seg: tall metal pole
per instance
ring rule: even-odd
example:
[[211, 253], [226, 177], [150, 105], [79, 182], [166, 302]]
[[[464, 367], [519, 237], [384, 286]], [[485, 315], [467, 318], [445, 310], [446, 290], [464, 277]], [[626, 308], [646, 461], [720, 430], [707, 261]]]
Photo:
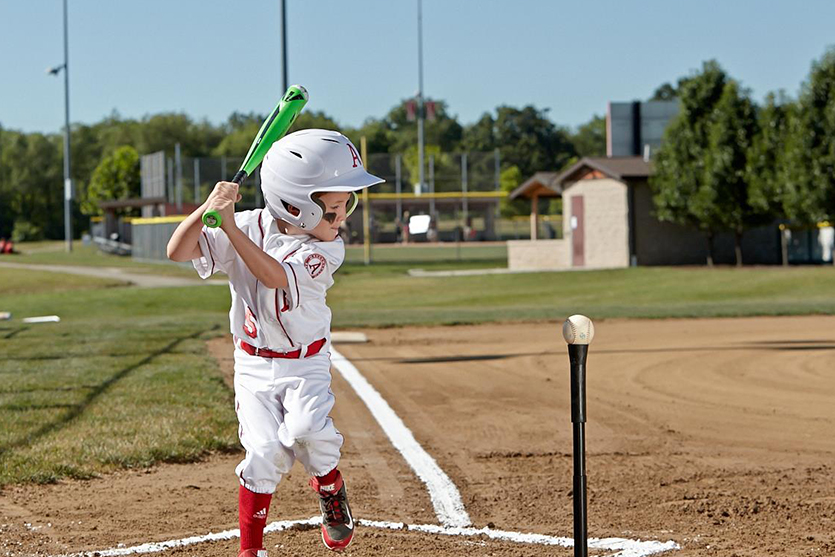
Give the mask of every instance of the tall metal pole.
[[430, 154], [429, 159], [429, 183], [430, 203], [430, 207], [429, 211], [430, 215], [433, 220], [435, 219], [435, 199], [434, 195], [435, 191], [434, 166], [434, 154]]
[[464, 226], [467, 226], [468, 216], [468, 200], [467, 196], [468, 190], [468, 182], [467, 153], [463, 153], [461, 162], [462, 172], [462, 189], [463, 197], [462, 201]]
[[403, 216], [402, 207], [402, 200], [400, 196], [401, 192], [401, 182], [402, 178], [401, 165], [401, 155], [397, 154], [395, 160], [396, 177], [395, 184], [396, 192], [397, 196], [396, 205], [396, 215], [398, 221], [402, 221]]
[[[494, 178], [495, 184], [495, 189], [497, 192], [501, 190], [500, 176], [501, 172], [500, 152], [499, 148], [495, 148], [494, 152], [495, 160], [495, 174]], [[496, 218], [500, 218], [500, 203], [495, 203], [495, 214]]]
[[181, 154], [181, 147], [179, 141], [175, 145], [175, 197], [176, 209], [178, 213], [182, 213], [183, 191], [182, 159]]
[[195, 157], [193, 160], [193, 170], [194, 176], [193, 180], [194, 198], [194, 204], [201, 204], [200, 193], [200, 179], [199, 162], [199, 158]]
[[[367, 188], [362, 189], [363, 213], [363, 225], [364, 265], [370, 265], [372, 260], [371, 247], [371, 228], [370, 224], [371, 214], [371, 210], [370, 201]], [[361, 158], [366, 169], [368, 162], [367, 153], [367, 141], [365, 136], [361, 136]]]
[[287, 32], [286, 19], [287, 21], [286, 12], [286, 0], [281, 0], [282, 28], [282, 91], [286, 91], [288, 87], [287, 52]]
[[64, 149], [64, 207], [66, 251], [71, 253], [72, 247], [71, 201], [73, 194], [72, 190], [70, 152], [70, 126], [69, 107], [68, 54], [68, 15], [67, 0], [64, 0], [63, 5], [64, 29], [64, 68], [65, 82], [65, 126]]
[[422, 0], [418, 0], [418, 58], [419, 84], [417, 108], [418, 125], [419, 177], [420, 191], [423, 192], [425, 187], [424, 166], [424, 110], [423, 87], [423, 67], [422, 44]]

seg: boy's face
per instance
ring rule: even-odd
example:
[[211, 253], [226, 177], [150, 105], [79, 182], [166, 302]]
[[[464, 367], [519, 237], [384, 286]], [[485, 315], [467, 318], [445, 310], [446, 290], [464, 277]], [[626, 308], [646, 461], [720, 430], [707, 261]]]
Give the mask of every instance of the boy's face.
[[319, 224], [309, 233], [321, 241], [332, 241], [336, 239], [338, 235], [340, 225], [344, 222], [347, 217], [348, 204], [352, 196], [351, 192], [330, 192], [315, 195], [316, 199], [324, 206], [323, 213], [323, 217]]

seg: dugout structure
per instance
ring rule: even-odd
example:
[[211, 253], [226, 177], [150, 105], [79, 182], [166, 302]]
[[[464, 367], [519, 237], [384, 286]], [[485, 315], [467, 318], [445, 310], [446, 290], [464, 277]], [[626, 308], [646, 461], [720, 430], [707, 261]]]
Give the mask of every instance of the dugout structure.
[[[500, 239], [508, 233], [499, 226], [499, 202], [508, 195], [500, 190], [500, 154], [496, 150], [489, 152], [448, 153], [430, 153], [427, 158], [426, 180], [424, 184], [415, 183], [416, 167], [408, 155], [382, 153], [370, 154], [365, 162], [369, 172], [386, 179], [386, 183], [373, 187], [368, 194], [369, 208], [362, 202], [348, 221], [342, 236], [348, 245], [364, 243], [363, 219], [367, 210], [370, 218], [370, 242], [375, 243], [401, 243], [490, 241]], [[206, 197], [216, 181], [228, 178], [241, 161], [232, 157], [210, 158], [191, 158], [180, 155], [180, 150], [175, 146], [173, 159], [161, 152], [143, 156], [141, 165], [143, 196], [156, 200], [154, 207], [144, 207], [141, 218], [134, 218], [130, 223], [134, 258], [143, 260], [166, 261], [165, 244], [178, 223]], [[241, 188], [242, 201], [237, 205], [237, 211], [263, 207], [258, 171]], [[403, 235], [403, 229], [410, 216], [430, 215], [433, 223], [433, 234]]]

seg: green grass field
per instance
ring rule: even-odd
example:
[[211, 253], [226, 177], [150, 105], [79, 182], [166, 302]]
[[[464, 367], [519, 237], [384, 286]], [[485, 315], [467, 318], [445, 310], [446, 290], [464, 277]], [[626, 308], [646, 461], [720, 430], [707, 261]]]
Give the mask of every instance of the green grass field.
[[103, 252], [93, 245], [84, 245], [79, 242], [73, 243], [73, 250], [70, 254], [65, 251], [63, 242], [38, 242], [21, 244], [17, 247], [21, 253], [7, 258], [0, 258], [0, 262], [6, 261], [23, 264], [46, 265], [59, 265], [97, 267], [113, 267], [128, 270], [133, 273], [144, 274], [151, 274], [178, 277], [195, 277], [194, 272], [190, 265], [178, 264], [167, 262], [138, 262], [127, 256], [116, 256]]
[[[121, 287], [115, 281], [41, 272], [0, 269], [0, 311], [12, 311], [14, 319], [0, 322], [0, 485], [12, 482], [51, 482], [63, 477], [87, 478], [120, 467], [195, 460], [210, 452], [238, 447], [231, 393], [223, 383], [216, 363], [206, 354], [205, 340], [226, 334], [229, 292], [225, 284], [195, 287], [144, 289]], [[390, 262], [369, 266], [348, 262], [336, 275], [336, 284], [328, 294], [336, 328], [456, 324], [495, 321], [550, 320], [556, 324], [572, 313], [583, 313], [595, 319], [619, 317], [704, 317], [835, 313], [835, 267], [763, 268], [639, 268], [604, 271], [418, 278], [406, 275], [412, 266], [431, 270], [500, 267], [505, 261], [485, 251], [481, 260], [457, 262], [449, 252], [403, 251], [432, 249], [411, 247], [389, 252]], [[115, 259], [129, 265], [131, 260], [79, 251], [55, 257], [64, 263]], [[23, 325], [19, 316], [59, 314], [61, 323]], [[43, 262], [55, 263], [54, 254], [42, 252]], [[417, 254], [415, 261], [408, 261], [408, 253]]]
[[[338, 327], [455, 324], [497, 321], [558, 320], [575, 313], [582, 313], [596, 319], [622, 317], [647, 318], [696, 317], [729, 317], [762, 315], [835, 314], [835, 267], [772, 268], [637, 268], [601, 271], [416, 278], [404, 276], [409, 265], [388, 264], [375, 266], [347, 265], [341, 270], [328, 299], [334, 313], [334, 324]], [[442, 266], [420, 265], [428, 269]]]
[[[105, 287], [111, 285], [83, 277], [87, 288], [61, 291], [43, 290], [58, 276], [73, 284], [79, 277], [57, 274], [27, 272], [29, 288], [7, 279], [18, 271], [0, 270], [0, 311], [12, 311], [15, 319], [0, 324], [0, 485], [12, 482], [51, 482], [63, 477], [86, 478], [121, 467], [147, 466], [157, 462], [192, 461], [212, 451], [233, 449], [237, 444], [232, 393], [224, 386], [216, 362], [206, 354], [205, 341], [226, 331], [225, 312], [229, 291], [223, 286], [151, 290]], [[26, 325], [17, 316], [58, 314], [62, 322]]]

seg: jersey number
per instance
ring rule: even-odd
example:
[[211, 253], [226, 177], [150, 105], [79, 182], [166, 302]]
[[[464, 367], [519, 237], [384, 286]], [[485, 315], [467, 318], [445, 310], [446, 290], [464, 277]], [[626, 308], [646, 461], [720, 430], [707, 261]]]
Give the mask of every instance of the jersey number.
[[254, 316], [248, 307], [245, 314], [245, 322], [243, 326], [243, 330], [245, 334], [251, 338], [256, 338], [257, 334], [257, 329], [254, 321], [255, 317]]

